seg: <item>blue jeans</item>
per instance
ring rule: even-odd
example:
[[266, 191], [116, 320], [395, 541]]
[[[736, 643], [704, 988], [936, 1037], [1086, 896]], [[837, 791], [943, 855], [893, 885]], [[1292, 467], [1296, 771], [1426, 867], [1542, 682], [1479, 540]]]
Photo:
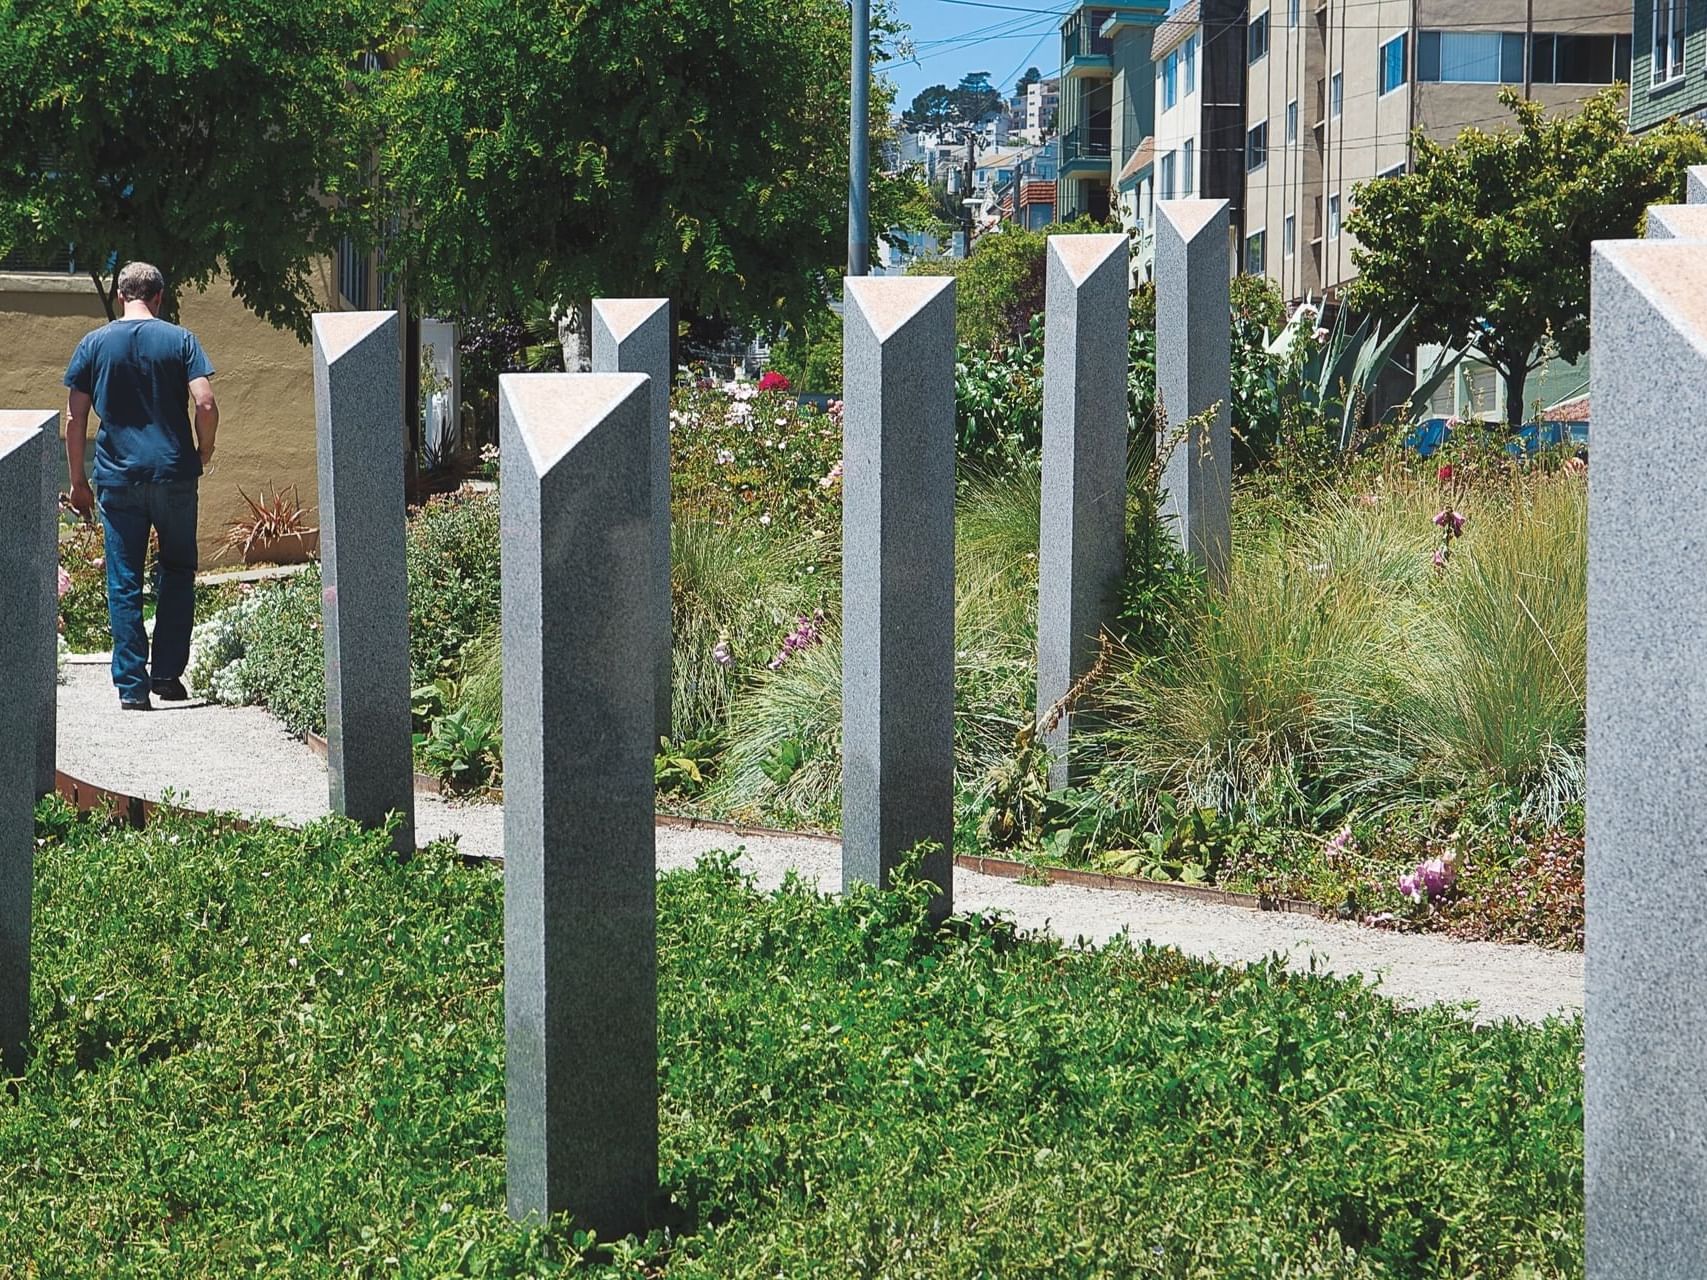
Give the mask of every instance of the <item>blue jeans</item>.
[[[98, 502], [104, 530], [109, 619], [113, 637], [111, 676], [123, 702], [146, 701], [152, 682], [178, 679], [187, 667], [194, 608], [194, 577], [197, 566], [197, 481], [190, 479], [175, 482], [110, 485], [99, 489]], [[155, 582], [156, 606], [152, 659], [142, 611], [143, 582], [151, 528], [158, 536]]]

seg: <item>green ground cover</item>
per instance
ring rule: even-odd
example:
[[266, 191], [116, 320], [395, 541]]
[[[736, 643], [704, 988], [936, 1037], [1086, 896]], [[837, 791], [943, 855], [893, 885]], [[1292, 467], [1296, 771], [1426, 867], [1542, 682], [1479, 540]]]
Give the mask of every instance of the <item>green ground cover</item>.
[[0, 1276], [483, 1275], [771, 1276], [1566, 1277], [1582, 1275], [1581, 1022], [1474, 1027], [1448, 1010], [1402, 1011], [1359, 983], [1287, 974], [1272, 964], [1228, 970], [1153, 949], [1066, 950], [983, 919], [927, 926], [919, 890], [827, 900], [797, 885], [760, 895], [718, 859], [659, 881], [662, 1196], [656, 1232], [600, 1252], [564, 1222], [545, 1232], [515, 1229], [502, 1215], [501, 876], [433, 849], [400, 864], [383, 841], [329, 821], [304, 832], [167, 818], [140, 832], [80, 820], [54, 802], [39, 817], [32, 1061], [0, 1093]]

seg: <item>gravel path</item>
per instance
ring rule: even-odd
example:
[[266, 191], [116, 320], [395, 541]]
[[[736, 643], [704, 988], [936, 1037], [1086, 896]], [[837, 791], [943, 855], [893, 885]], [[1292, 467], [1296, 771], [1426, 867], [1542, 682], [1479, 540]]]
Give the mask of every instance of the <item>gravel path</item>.
[[[954, 900], [960, 909], [1003, 912], [1025, 927], [1047, 927], [1064, 940], [1104, 941], [1122, 932], [1204, 958], [1240, 964], [1283, 952], [1291, 967], [1379, 977], [1382, 992], [1406, 1004], [1473, 1004], [1478, 1021], [1580, 1013], [1583, 999], [1582, 954], [1382, 932], [1347, 923], [1148, 895], [1066, 886], [1034, 886], [957, 869]], [[154, 800], [170, 793], [182, 804], [292, 822], [312, 820], [327, 811], [325, 762], [260, 709], [170, 703], [152, 714], [121, 714], [105, 666], [72, 664], [59, 696], [59, 767], [86, 782]], [[761, 886], [775, 886], [791, 867], [829, 892], [840, 887], [839, 848], [834, 840], [659, 827], [658, 860], [661, 870], [689, 866], [702, 852], [738, 845]], [[495, 805], [450, 803], [433, 796], [417, 796], [417, 833], [421, 841], [454, 836], [467, 854], [496, 855], [502, 853], [502, 811]]]

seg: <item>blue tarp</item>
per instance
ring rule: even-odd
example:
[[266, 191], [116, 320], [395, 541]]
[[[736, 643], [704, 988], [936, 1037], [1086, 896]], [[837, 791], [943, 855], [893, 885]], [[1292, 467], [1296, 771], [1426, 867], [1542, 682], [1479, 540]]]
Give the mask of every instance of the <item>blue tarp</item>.
[[[1587, 447], [1590, 424], [1548, 422], [1526, 424], [1515, 432], [1505, 448], [1512, 454], [1534, 453], [1542, 449], [1568, 444]], [[1450, 433], [1447, 419], [1442, 416], [1423, 420], [1405, 439], [1404, 447], [1414, 450], [1425, 459], [1442, 447]]]

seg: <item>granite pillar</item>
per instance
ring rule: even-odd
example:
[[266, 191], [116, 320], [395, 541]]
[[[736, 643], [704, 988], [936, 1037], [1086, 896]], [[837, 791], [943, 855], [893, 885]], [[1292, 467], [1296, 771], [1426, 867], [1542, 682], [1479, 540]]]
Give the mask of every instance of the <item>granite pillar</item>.
[[0, 411], [0, 652], [14, 662], [12, 685], [0, 703], [0, 1075], [21, 1073], [29, 1029], [30, 943], [33, 884], [34, 808], [40, 785], [43, 715], [52, 729], [56, 679], [56, 581], [55, 510], [50, 498], [51, 448], [57, 441], [57, 414], [36, 411]]
[[[1127, 489], [1128, 241], [1123, 234], [1050, 236], [1047, 243], [1042, 491], [1039, 577], [1037, 713], [1044, 718], [1094, 663], [1102, 631], [1116, 615], [1123, 572]], [[1050, 786], [1058, 789], [1069, 785], [1070, 710], [1043, 731], [1051, 751]]]
[[318, 313], [313, 319], [314, 383], [317, 426], [319, 512], [327, 705], [327, 737], [331, 810], [369, 827], [381, 827], [395, 811], [403, 819], [394, 839], [400, 853], [414, 849], [414, 809], [404, 491], [406, 434], [402, 408], [402, 369], [398, 318], [395, 312]]
[[[1230, 297], [1228, 267], [1228, 203], [1224, 200], [1180, 200], [1157, 202], [1155, 265], [1157, 324], [1157, 392], [1162, 421], [1158, 446], [1171, 445], [1161, 479], [1164, 496], [1162, 512], [1179, 544], [1202, 566], [1212, 587], [1225, 586], [1231, 553], [1231, 390]], [[1188, 423], [1213, 408], [1213, 416], [1179, 438]]]
[[1696, 561], [1707, 540], [1707, 470], [1693, 464], [1673, 425], [1707, 422], [1707, 249], [1698, 243], [1659, 241], [1597, 243], [1591, 267], [1594, 439], [1589, 475], [1585, 1036], [1586, 1275], [1593, 1280], [1707, 1276], [1707, 916], [1700, 907], [1700, 876], [1707, 859], [1707, 582]]
[[1686, 175], [1686, 199], [1689, 204], [1707, 204], [1707, 166], [1693, 166], [1688, 168]]
[[920, 873], [940, 889], [932, 909], [945, 916], [952, 910], [954, 715], [955, 292], [952, 280], [940, 277], [847, 278], [844, 297], [843, 655], [843, 882], [887, 885], [896, 866], [917, 844], [933, 844]]
[[1651, 240], [1707, 240], [1707, 203], [1694, 204], [1650, 206], [1647, 217], [1646, 237]]
[[505, 980], [508, 1206], [517, 1219], [566, 1212], [606, 1240], [645, 1229], [657, 1181], [658, 1140], [654, 792], [654, 671], [634, 655], [651, 649], [657, 581], [649, 378], [632, 374], [534, 374], [500, 378], [503, 675], [505, 716]]
[[647, 581], [662, 588], [655, 593], [646, 634], [657, 650], [653, 656], [655, 687], [655, 736], [660, 739], [671, 735], [673, 684], [672, 680], [671, 505], [669, 414], [672, 383], [670, 306], [668, 299], [600, 299], [593, 302], [593, 373], [644, 373], [650, 380], [648, 431], [652, 490], [653, 567]]

